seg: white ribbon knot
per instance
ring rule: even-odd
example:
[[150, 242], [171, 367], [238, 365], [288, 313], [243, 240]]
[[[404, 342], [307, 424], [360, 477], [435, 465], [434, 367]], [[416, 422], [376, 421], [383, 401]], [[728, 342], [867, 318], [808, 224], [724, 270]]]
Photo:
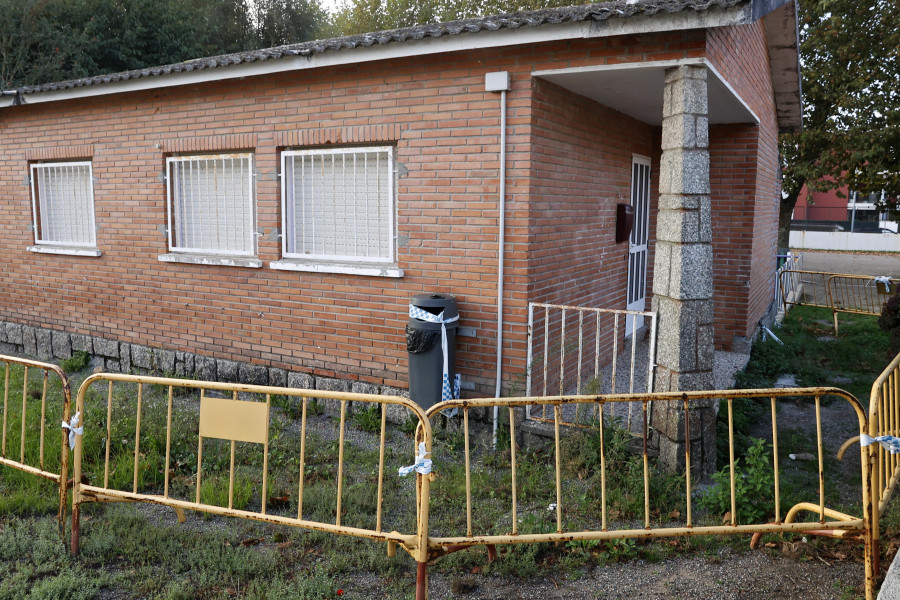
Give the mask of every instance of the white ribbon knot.
[[889, 276], [878, 276], [873, 278], [871, 282], [867, 283], [867, 287], [870, 283], [874, 283], [876, 287], [880, 283], [884, 285], [885, 289], [885, 293], [890, 293], [891, 289], [892, 278]]
[[61, 425], [63, 429], [67, 429], [69, 432], [68, 436], [70, 449], [74, 451], [75, 445], [75, 436], [84, 434], [83, 433], [84, 426], [78, 426], [80, 419], [80, 412], [77, 412], [70, 420], [67, 424], [64, 420]]
[[399, 468], [399, 476], [403, 477], [415, 470], [417, 473], [426, 475], [432, 472], [432, 460], [426, 457], [431, 453], [426, 451], [425, 446], [425, 442], [420, 442], [418, 451], [414, 465]]
[[865, 447], [873, 444], [877, 442], [891, 454], [900, 454], [900, 438], [888, 435], [880, 436], [874, 438], [863, 433], [860, 437], [860, 443], [862, 447]]

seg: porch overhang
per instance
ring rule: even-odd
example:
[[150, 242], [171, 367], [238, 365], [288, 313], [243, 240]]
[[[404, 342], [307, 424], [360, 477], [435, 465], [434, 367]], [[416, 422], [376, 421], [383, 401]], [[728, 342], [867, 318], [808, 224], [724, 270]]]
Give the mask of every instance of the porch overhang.
[[705, 58], [679, 60], [610, 65], [603, 65], [556, 70], [535, 71], [532, 76], [548, 81], [648, 124], [661, 126], [663, 115], [663, 94], [665, 83], [665, 71], [673, 67], [686, 66], [705, 67], [708, 71], [708, 96], [709, 124], [747, 123], [757, 124], [761, 121], [749, 106]]

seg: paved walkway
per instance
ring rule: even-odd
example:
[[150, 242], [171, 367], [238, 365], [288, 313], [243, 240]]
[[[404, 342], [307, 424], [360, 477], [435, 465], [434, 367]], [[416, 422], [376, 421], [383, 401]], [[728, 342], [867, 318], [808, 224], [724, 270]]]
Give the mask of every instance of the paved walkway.
[[884, 254], [862, 253], [815, 251], [803, 250], [803, 270], [838, 273], [879, 276], [888, 276], [900, 278], [900, 254]]

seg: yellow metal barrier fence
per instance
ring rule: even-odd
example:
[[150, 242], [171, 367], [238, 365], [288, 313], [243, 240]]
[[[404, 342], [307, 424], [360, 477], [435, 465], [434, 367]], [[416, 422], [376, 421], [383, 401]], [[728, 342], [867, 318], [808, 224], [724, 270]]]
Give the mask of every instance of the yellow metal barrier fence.
[[[383, 499], [388, 411], [401, 411], [395, 422], [411, 417], [417, 425], [417, 439], [430, 451], [431, 425], [420, 407], [406, 399], [398, 397], [114, 374], [95, 374], [86, 379], [78, 391], [75, 409], [83, 415], [84, 433], [76, 439], [73, 470], [74, 474], [71, 550], [77, 555], [79, 548], [81, 505], [91, 502], [145, 502], [172, 507], [182, 522], [187, 509], [387, 542], [391, 556], [399, 544], [423, 567], [426, 560], [429, 477], [417, 474], [415, 491], [410, 489], [408, 505], [417, 502], [415, 532], [385, 531]], [[365, 481], [364, 490], [375, 495], [376, 514], [356, 517], [357, 526], [348, 526], [347, 504], [342, 505], [347, 467], [345, 455], [351, 406], [361, 411], [360, 406], [380, 409], [377, 481]], [[320, 477], [336, 479], [333, 522], [314, 517], [316, 508], [304, 504], [305, 483], [317, 473], [307, 473], [314, 442], [312, 409], [322, 402], [340, 411], [335, 439], [318, 442], [320, 446], [337, 443], [337, 458]], [[299, 448], [279, 437], [291, 419], [276, 422], [271, 409], [273, 400], [299, 398]], [[246, 497], [243, 508], [237, 507], [240, 485], [235, 473], [253, 463], [262, 470], [258, 510], [250, 510]], [[208, 483], [204, 473], [204, 450], [216, 441], [225, 441], [227, 449], [210, 459], [228, 470], [227, 493]], [[288, 497], [281, 498], [279, 509], [271, 509], [270, 482], [279, 476], [279, 494], [291, 484], [296, 492], [296, 512], [287, 513]], [[275, 474], [269, 459], [276, 446], [283, 457], [291, 456], [298, 466], [296, 472]], [[242, 458], [236, 471], [235, 459], [239, 444]], [[365, 465], [366, 478], [372, 478], [371, 465]], [[403, 452], [403, 461], [408, 463], [413, 453]], [[94, 389], [105, 382], [105, 393]], [[153, 477], [154, 470], [161, 471], [163, 477]], [[388, 471], [396, 478], [395, 464]], [[410, 510], [397, 511], [409, 516]]]
[[[60, 454], [58, 460], [46, 453], [46, 444], [48, 436], [53, 449], [57, 444], [52, 441], [54, 433], [59, 431], [61, 421], [69, 422], [71, 395], [69, 381], [64, 372], [56, 365], [15, 357], [0, 355], [0, 363], [3, 363], [3, 396], [2, 441], [0, 445], [0, 464], [53, 481], [58, 485], [58, 520], [61, 533], [64, 529], [66, 496], [69, 463], [68, 436], [64, 429], [60, 435]], [[50, 403], [48, 412], [48, 399], [56, 394], [50, 387], [51, 374], [59, 382], [61, 402]], [[9, 394], [20, 373], [13, 373], [12, 365], [21, 367], [21, 385]], [[40, 372], [35, 388], [31, 386], [30, 371]], [[17, 396], [22, 399], [20, 405]], [[18, 440], [14, 439], [18, 432]]]
[[[867, 600], [873, 600], [877, 566], [877, 518], [897, 479], [897, 459], [870, 445], [860, 449], [862, 515], [848, 515], [826, 507], [826, 492], [836, 484], [826, 468], [822, 410], [823, 400], [845, 403], [856, 416], [859, 434], [898, 430], [898, 357], [876, 386], [883, 400], [873, 401], [872, 422], [858, 399], [837, 388], [770, 389], [648, 394], [538, 397], [446, 401], [424, 411], [408, 400], [395, 397], [99, 373], [88, 378], [79, 390], [75, 409], [84, 415], [85, 432], [75, 440], [72, 551], [78, 553], [80, 505], [90, 502], [147, 502], [172, 507], [182, 520], [184, 509], [269, 522], [385, 542], [391, 555], [399, 544], [417, 561], [417, 600], [427, 599], [427, 563], [453, 551], [484, 544], [492, 555], [495, 544], [582, 543], [598, 540], [768, 533], [807, 533], [861, 539], [865, 544], [865, 587]], [[648, 408], [652, 405], [682, 411], [686, 438], [691, 440], [692, 414], [697, 405], [724, 398], [729, 429], [728, 495], [731, 509], [724, 525], [697, 508], [691, 458], [691, 444], [685, 444], [679, 493], [685, 513], [661, 517], [651, 498], [655, 474], [650, 465]], [[618, 475], [608, 467], [606, 429], [599, 427], [599, 497], [586, 514], [567, 500], [571, 482], [563, 467], [563, 407], [575, 404], [590, 405], [603, 415], [607, 406], [631, 401], [641, 406], [640, 465], [642, 516], [636, 523], [618, 517], [608, 497], [607, 483]], [[763, 519], [746, 519], [737, 490], [743, 477], [735, 456], [733, 404], [741, 398], [767, 403], [771, 419], [771, 509]], [[342, 506], [344, 480], [353, 466], [346, 461], [344, 448], [351, 405], [380, 407], [375, 515], [345, 516]], [[399, 526], [409, 532], [385, 531], [383, 510], [387, 411], [400, 409], [416, 424], [417, 470], [415, 487], [397, 512], [409, 516], [415, 502], [415, 519]], [[814, 415], [815, 497], [788, 507], [783, 500], [781, 479], [784, 458], [779, 447], [779, 404], [806, 405]], [[304, 510], [304, 485], [309, 476], [308, 457], [316, 441], [309, 411], [318, 398], [339, 406], [336, 447], [334, 512], [331, 521]], [[299, 399], [299, 448], [290, 447], [299, 465], [289, 480], [296, 492], [296, 513], [286, 514], [284, 505], [269, 511], [270, 448], [279, 441], [270, 408], [275, 397]], [[526, 406], [537, 404], [552, 405], [554, 414], [551, 450], [541, 464], [525, 461], [515, 439]], [[262, 468], [258, 511], [237, 505], [236, 444], [255, 448], [257, 461], [242, 459], [242, 468]], [[225, 442], [212, 457], [228, 472], [227, 487], [214, 503], [205, 495], [204, 444]], [[482, 419], [495, 407], [508, 417], [508, 448], [491, 449], [491, 433], [473, 428], [473, 414]], [[458, 431], [433, 438], [431, 420], [454, 406], [461, 411]], [[505, 516], [483, 518], [479, 501], [506, 505]], [[545, 488], [544, 497], [526, 496], [525, 477]], [[164, 435], [142, 434], [142, 423], [161, 425]], [[115, 423], [123, 421], [131, 437], [123, 439]], [[495, 472], [486, 477], [483, 467], [487, 461]], [[546, 528], [533, 528], [535, 513]], [[810, 513], [811, 521], [797, 521], [800, 513]], [[155, 480], [147, 475], [156, 468], [163, 474]], [[184, 447], [195, 448], [195, 465]], [[155, 463], [143, 453], [152, 454], [154, 445], [158, 456]], [[434, 449], [433, 467], [424, 459]], [[95, 387], [105, 382], [105, 395]], [[172, 491], [176, 479], [181, 491]]]
[[[873, 438], [884, 436], [900, 437], [900, 355], [898, 355], [882, 373], [873, 385], [870, 397], [868, 435]], [[900, 476], [900, 454], [892, 454], [879, 444], [873, 444], [868, 447], [872, 455], [872, 478], [873, 499], [875, 506], [872, 528], [876, 550], [875, 554], [876, 562], [881, 554], [877, 551], [880, 537], [879, 530], [879, 520], [885, 509]], [[880, 566], [876, 563], [876, 574]]]
[[[872, 514], [869, 480], [869, 451], [861, 449], [863, 515], [855, 518], [826, 508], [826, 478], [821, 411], [822, 399], [826, 396], [847, 402], [855, 413], [860, 433], [868, 429], [866, 412], [858, 400], [847, 392], [834, 388], [741, 390], [631, 395], [536, 397], [502, 399], [452, 400], [431, 407], [427, 414], [432, 418], [449, 408], [456, 407], [462, 411], [462, 457], [441, 458], [451, 451], [435, 439], [435, 481], [429, 510], [449, 512], [441, 503], [464, 506], [465, 520], [446, 535], [428, 537], [429, 557], [433, 559], [449, 552], [477, 545], [516, 544], [710, 535], [808, 532], [840, 536], [857, 535], [866, 542], [866, 600], [873, 600], [875, 576], [873, 546], [869, 526]], [[648, 407], [652, 401], [657, 408], [673, 402], [683, 413], [687, 439], [691, 438], [690, 429], [692, 408], [696, 402], [727, 399], [730, 459], [730, 515], [725, 525], [697, 522], [691, 469], [684, 468], [682, 494], [685, 509], [684, 520], [676, 526], [660, 526], [651, 517], [651, 471], [648, 450]], [[561, 448], [563, 407], [572, 404], [595, 405], [600, 414], [606, 414], [605, 406], [625, 402], [638, 402], [642, 407], [642, 433], [643, 519], [639, 526], [614, 520], [607, 494], [607, 481], [617, 474], [608, 472], [605, 455], [609, 440], [604, 440], [604, 429], [600, 427], [600, 484], [599, 519], [591, 526], [573, 529], [566, 524], [570, 516], [563, 491], [567, 481], [563, 474]], [[739, 397], [768, 400], [771, 416], [773, 485], [771, 492], [774, 519], [770, 522], [739, 522], [738, 476], [736, 469], [732, 406]], [[818, 494], [814, 502], [804, 502], [791, 507], [782, 506], [780, 478], [782, 457], [778, 445], [778, 404], [786, 400], [796, 404], [799, 398], [811, 403], [815, 411], [815, 428]], [[507, 485], [494, 479], [482, 483], [491, 486], [488, 502], [507, 501], [508, 514], [500, 520], [483, 518], [479, 527], [472, 477], [475, 459], [472, 452], [470, 412], [494, 408], [509, 412], [509, 449], [497, 447], [508, 465], [508, 496], [500, 491]], [[541, 480], [550, 484], [552, 501], [547, 508], [533, 498], [523, 503], [519, 496], [523, 487], [517, 472], [522, 465], [516, 442], [516, 410], [536, 403], [553, 406], [554, 418], [552, 460]], [[552, 512], [552, 522], [547, 531], [523, 532], [519, 530], [520, 518], [545, 513]], [[449, 469], [453, 463], [464, 463], [465, 485], [452, 482], [443, 487], [442, 466]], [[795, 518], [802, 510], [814, 513], [818, 519], [808, 522], [796, 522]], [[686, 444], [682, 465], [691, 465], [691, 444]], [[448, 499], [455, 494], [464, 496], [454, 503]]]
[[794, 270], [785, 270], [780, 273], [782, 294], [781, 301], [785, 307], [789, 305], [822, 307], [832, 310], [836, 335], [838, 331], [838, 313], [880, 315], [883, 304], [892, 293], [896, 293], [900, 280], [870, 276]]

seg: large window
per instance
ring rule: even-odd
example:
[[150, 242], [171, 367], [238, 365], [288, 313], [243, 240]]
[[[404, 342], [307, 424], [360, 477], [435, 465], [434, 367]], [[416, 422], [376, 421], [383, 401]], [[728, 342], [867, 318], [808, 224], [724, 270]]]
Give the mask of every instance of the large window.
[[31, 182], [35, 243], [39, 246], [56, 246], [76, 248], [96, 248], [96, 230], [95, 226], [92, 169], [91, 161], [76, 162], [38, 163], [31, 165]]
[[169, 247], [172, 252], [180, 252], [240, 256], [254, 256], [256, 244], [252, 173], [252, 154], [200, 155], [171, 157], [167, 159]]
[[395, 259], [394, 243], [393, 152], [392, 147], [367, 147], [283, 152], [282, 158], [282, 211], [284, 223], [283, 254], [284, 258], [355, 263], [392, 263]]

